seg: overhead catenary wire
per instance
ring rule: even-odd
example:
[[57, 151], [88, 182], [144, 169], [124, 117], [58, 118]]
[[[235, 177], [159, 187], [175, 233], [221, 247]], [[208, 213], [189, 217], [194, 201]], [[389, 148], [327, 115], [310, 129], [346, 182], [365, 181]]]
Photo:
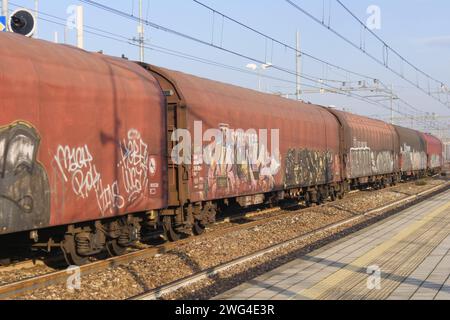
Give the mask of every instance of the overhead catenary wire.
[[[213, 12], [213, 14], [218, 14], [234, 23], [263, 37], [267, 40], [267, 39], [272, 41], [272, 43], [276, 43], [295, 52], [296, 54], [300, 54], [321, 63], [325, 66], [331, 70], [336, 69], [362, 78], [371, 80], [376, 81], [382, 86], [385, 91], [389, 90], [388, 86], [378, 79], [361, 73], [353, 71], [348, 69], [329, 62], [314, 56], [310, 54], [296, 48], [280, 40], [274, 38], [228, 15], [224, 14], [224, 13], [205, 4], [198, 0], [191, 0], [195, 3]], [[416, 112], [423, 113], [423, 111], [415, 107], [403, 99], [399, 97], [397, 98], [407, 107], [412, 110]], [[339, 80], [329, 80], [326, 82], [339, 82]], [[327, 79], [321, 78], [317, 78], [325, 81]]]
[[[143, 23], [151, 27], [180, 37], [226, 52], [258, 63], [265, 64], [267, 61], [247, 56], [247, 55], [228, 49], [205, 40], [200, 39], [189, 35], [147, 20], [143, 21]], [[78, 0], [81, 2], [123, 17], [136, 21], [140, 21], [139, 17], [134, 16], [122, 11], [91, 0]], [[373, 79], [374, 78], [340, 67], [317, 58], [307, 53], [303, 53], [303, 54], [323, 63], [340, 70], [369, 79]], [[292, 50], [296, 50], [296, 48], [266, 35], [230, 17], [225, 16], [230, 20], [241, 25], [286, 47]], [[272, 65], [273, 68], [294, 75], [297, 73], [278, 66]], [[405, 105], [420, 113], [422, 111], [406, 103]], [[329, 87], [335, 90], [338, 90], [338, 88], [322, 83], [321, 84]], [[222, 13], [209, 7], [207, 7], [217, 13], [222, 14]], [[201, 2], [193, 0], [196, 2], [204, 6]], [[404, 115], [408, 115], [403, 113], [402, 113]]]
[[[374, 36], [383, 46], [383, 61], [363, 48], [338, 31], [329, 24], [328, 25], [324, 23], [318, 18], [292, 0], [284, 0], [289, 4], [296, 9], [337, 36], [344, 41], [361, 52], [399, 77], [409, 83], [422, 92], [440, 103], [450, 109], [450, 105], [448, 101], [443, 101], [441, 98], [439, 93], [442, 87], [446, 87], [443, 82], [434, 78], [417, 67], [401, 55], [371, 30], [352, 12], [339, 0], [335, 0], [342, 8], [361, 24], [362, 28]], [[391, 67], [389, 61], [389, 54], [394, 54], [403, 62], [407, 64], [416, 71], [417, 77], [419, 73], [429, 80], [433, 81], [438, 87], [436, 93], [431, 92], [430, 88], [425, 88], [419, 84], [418, 78], [414, 81], [406, 77], [403, 72], [400, 72]]]
[[[148, 49], [190, 60], [212, 65], [231, 70], [253, 75], [257, 75], [257, 73], [247, 69], [236, 67], [215, 61], [199, 57], [152, 44], [153, 45], [146, 45], [146, 49]], [[139, 46], [128, 37], [105, 30], [87, 25], [85, 26], [87, 30], [86, 33], [107, 39], [116, 41], [133, 46]], [[39, 20], [65, 27], [64, 23], [65, 19], [40, 11], [41, 15], [62, 21], [58, 22], [39, 16]], [[278, 81], [288, 83], [295, 84], [295, 81], [285, 79], [264, 74], [260, 74], [261, 77]], [[314, 82], [318, 81], [311, 76], [307, 76], [310, 80]], [[317, 86], [307, 85], [309, 87], [315, 89], [320, 89]], [[11, 3], [14, 7], [19, 5]]]
[[[355, 94], [351, 94], [348, 92], [344, 92], [338, 88], [328, 85], [329, 84], [320, 83], [315, 79], [307, 76], [303, 76], [303, 78], [309, 81], [317, 84], [318, 83], [322, 86], [321, 88], [316, 86], [308, 86], [310, 87], [323, 89], [323, 85], [329, 88], [328, 92], [336, 93], [345, 95], [359, 100], [364, 101], [370, 104], [379, 106], [387, 109], [386, 106], [378, 102], [369, 100], [362, 96]], [[120, 41], [129, 45], [137, 46], [136, 44], [131, 42], [128, 38], [123, 36], [117, 35], [107, 31], [92, 27], [86, 26], [89, 29], [96, 30], [97, 32], [92, 31], [88, 31], [88, 33], [98, 36], [105, 37], [113, 40]], [[262, 62], [254, 58], [246, 56], [228, 49], [221, 48], [221, 50], [228, 52], [246, 59], [252, 60], [256, 62]], [[279, 67], [275, 66], [273, 67], [277, 68], [281, 71], [286, 72], [291, 74], [295, 74], [295, 72]], [[409, 115], [399, 111], [396, 112], [407, 117], [411, 117]], [[212, 63], [220, 67], [220, 63], [210, 61], [207, 63]], [[203, 59], [197, 57], [197, 61], [208, 62]], [[56, 22], [46, 19], [42, 19], [42, 20], [54, 23]], [[54, 16], [53, 17], [60, 20], [65, 20]], [[98, 32], [103, 32], [107, 34], [106, 36]], [[151, 47], [146, 46], [146, 47], [154, 50], [156, 49]], [[203, 43], [203, 40], [195, 40]], [[151, 22], [145, 21], [143, 23], [149, 23]], [[168, 53], [167, 48], [165, 52], [163, 53]], [[185, 54], [183, 57], [188, 58]], [[196, 39], [195, 38], [188, 36], [190, 38]], [[62, 25], [62, 23], [56, 23]], [[171, 54], [175, 54], [173, 51]], [[222, 64], [222, 67], [226, 66]], [[235, 70], [240, 68], [234, 68]], [[287, 81], [281, 79], [281, 81]], [[193, 56], [190, 57], [192, 60]]]
[[[252, 57], [246, 55], [217, 45], [209, 42], [172, 29], [147, 20], [141, 22], [155, 29], [176, 35], [195, 42], [218, 49], [227, 53], [262, 64], [267, 62], [260, 59]], [[339, 92], [347, 96], [355, 98], [373, 105], [376, 105], [389, 110], [391, 109], [378, 101], [373, 101], [357, 94], [347, 92], [343, 92], [338, 88], [334, 87], [322, 82], [319, 82], [302, 74], [302, 78], [324, 86], [332, 90], [332, 92]], [[112, 13], [135, 21], [140, 21], [139, 17], [133, 16], [120, 10], [106, 6], [95, 1], [89, 0], [79, 0], [79, 1]], [[272, 64], [272, 68], [292, 75], [296, 75], [296, 72]], [[395, 109], [395, 112], [409, 118], [413, 116]], [[420, 110], [411, 106], [409, 103], [405, 103], [406, 106], [411, 107], [420, 113]], [[352, 73], [353, 72], [337, 66], [335, 66], [339, 69]], [[365, 76], [371, 80], [372, 77]]]

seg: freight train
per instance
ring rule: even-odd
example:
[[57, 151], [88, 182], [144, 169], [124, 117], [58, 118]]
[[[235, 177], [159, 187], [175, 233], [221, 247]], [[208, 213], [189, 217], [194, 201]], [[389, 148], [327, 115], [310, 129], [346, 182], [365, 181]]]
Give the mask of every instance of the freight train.
[[207, 225], [214, 222], [218, 213], [263, 204], [274, 204], [283, 200], [303, 201], [308, 205], [341, 198], [351, 189], [368, 187], [379, 188], [394, 184], [402, 180], [439, 172], [442, 165], [442, 143], [433, 136], [379, 121], [325, 107], [282, 98], [150, 65], [81, 50], [67, 45], [59, 45], [4, 32], [0, 37], [0, 156], [0, 251], [4, 257], [13, 254], [19, 245], [46, 251], [62, 249], [68, 264], [82, 265], [92, 257], [107, 252], [111, 255], [120, 255], [139, 238], [162, 232], [168, 240], [175, 241], [186, 234], [201, 234]]

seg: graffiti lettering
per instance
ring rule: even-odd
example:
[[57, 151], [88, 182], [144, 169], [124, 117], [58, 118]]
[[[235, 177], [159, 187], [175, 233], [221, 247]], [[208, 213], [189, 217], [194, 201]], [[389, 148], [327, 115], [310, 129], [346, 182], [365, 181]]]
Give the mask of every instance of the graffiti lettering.
[[120, 195], [117, 181], [111, 185], [104, 186], [101, 177], [94, 163], [94, 159], [86, 145], [82, 147], [72, 148], [65, 146], [59, 146], [56, 154], [54, 158], [66, 182], [70, 179], [73, 192], [79, 197], [84, 199], [89, 197], [91, 192], [95, 193], [99, 207], [104, 214], [109, 209], [111, 213], [115, 209], [121, 209], [124, 205], [124, 200]]
[[[201, 197], [217, 197], [246, 192], [266, 192], [272, 190], [275, 185], [275, 176], [281, 168], [278, 144], [279, 140], [278, 130], [271, 130], [271, 153], [268, 152], [268, 130], [258, 130], [250, 129], [246, 131], [241, 129], [237, 130], [230, 129], [227, 124], [219, 124], [220, 129], [210, 129], [205, 133], [204, 141], [212, 141], [204, 148], [195, 146], [193, 173], [194, 188]], [[207, 172], [206, 177], [202, 173], [203, 167], [203, 163]], [[200, 128], [195, 132], [201, 132]]]
[[135, 200], [143, 191], [148, 189], [148, 176], [150, 169], [148, 151], [148, 147], [141, 138], [140, 134], [137, 130], [133, 129], [128, 132], [128, 140], [124, 140], [121, 144], [122, 156], [121, 162], [117, 165], [122, 168], [124, 187], [128, 195], [128, 201], [131, 202]]
[[[57, 167], [61, 173], [65, 182], [70, 184], [75, 195], [82, 199], [87, 199], [91, 194], [95, 194], [98, 205], [103, 214], [107, 212], [114, 213], [114, 210], [121, 209], [137, 200], [141, 196], [157, 194], [158, 184], [150, 184], [149, 177], [155, 176], [157, 166], [156, 159], [150, 157], [148, 145], [142, 140], [140, 132], [135, 129], [129, 130], [126, 138], [119, 142], [119, 146], [121, 151], [120, 160], [117, 166], [122, 178], [109, 184], [103, 184], [102, 177], [95, 164], [95, 160], [87, 145], [80, 147], [59, 146], [54, 157]], [[125, 194], [120, 194], [122, 189]]]
[[402, 171], [419, 170], [425, 170], [427, 165], [427, 156], [425, 152], [419, 152], [415, 151], [412, 147], [404, 143], [401, 147], [401, 154], [402, 158], [401, 163]]
[[350, 150], [350, 161], [347, 165], [350, 178], [362, 177], [393, 172], [395, 162], [393, 151], [375, 151], [370, 148], [366, 142], [360, 142], [355, 139], [353, 142], [353, 146]]
[[288, 187], [307, 186], [323, 184], [333, 181], [336, 171], [334, 160], [334, 157], [331, 151], [316, 151], [305, 149], [295, 150], [297, 149], [289, 149], [286, 161], [285, 185]]

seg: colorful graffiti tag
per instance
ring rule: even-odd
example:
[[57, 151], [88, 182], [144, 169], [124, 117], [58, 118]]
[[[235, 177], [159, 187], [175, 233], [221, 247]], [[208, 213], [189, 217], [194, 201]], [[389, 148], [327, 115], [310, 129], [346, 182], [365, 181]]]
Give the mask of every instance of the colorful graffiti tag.
[[[222, 138], [214, 141], [202, 149], [204, 150], [198, 150], [194, 153], [193, 178], [194, 189], [201, 198], [218, 198], [232, 195], [259, 192], [267, 192], [273, 189], [275, 185], [275, 177], [281, 168], [278, 151], [268, 152], [267, 143], [262, 143], [262, 141], [267, 141], [267, 137], [262, 137], [256, 133], [256, 130], [231, 130], [227, 124], [221, 124], [220, 129]], [[203, 155], [204, 165], [199, 164], [199, 160]]]

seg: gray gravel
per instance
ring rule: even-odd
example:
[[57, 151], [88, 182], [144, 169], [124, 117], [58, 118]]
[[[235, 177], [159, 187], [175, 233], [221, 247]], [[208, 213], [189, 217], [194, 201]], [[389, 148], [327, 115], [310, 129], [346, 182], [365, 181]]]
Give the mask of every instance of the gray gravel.
[[[133, 262], [82, 277], [82, 290], [71, 292], [62, 284], [34, 291], [20, 297], [18, 299], [74, 299], [78, 300], [125, 299], [190, 275], [207, 268], [213, 267], [293, 238], [319, 228], [342, 220], [431, 188], [444, 182], [440, 180], [429, 180], [425, 186], [419, 186], [413, 182], [400, 185], [392, 189], [357, 193], [339, 202], [323, 207], [317, 207], [304, 210], [294, 211], [291, 214], [246, 230], [231, 231], [220, 237], [208, 238], [193, 238], [189, 244], [182, 245], [169, 253]], [[332, 241], [342, 231], [353, 227], [356, 223], [351, 226], [341, 227], [331, 232], [318, 234], [303, 242], [299, 242], [294, 246], [288, 247], [235, 268], [230, 269], [224, 274], [187, 288], [165, 298], [172, 299], [182, 298], [197, 299], [209, 298], [282, 264]], [[224, 226], [214, 226], [213, 230]]]

